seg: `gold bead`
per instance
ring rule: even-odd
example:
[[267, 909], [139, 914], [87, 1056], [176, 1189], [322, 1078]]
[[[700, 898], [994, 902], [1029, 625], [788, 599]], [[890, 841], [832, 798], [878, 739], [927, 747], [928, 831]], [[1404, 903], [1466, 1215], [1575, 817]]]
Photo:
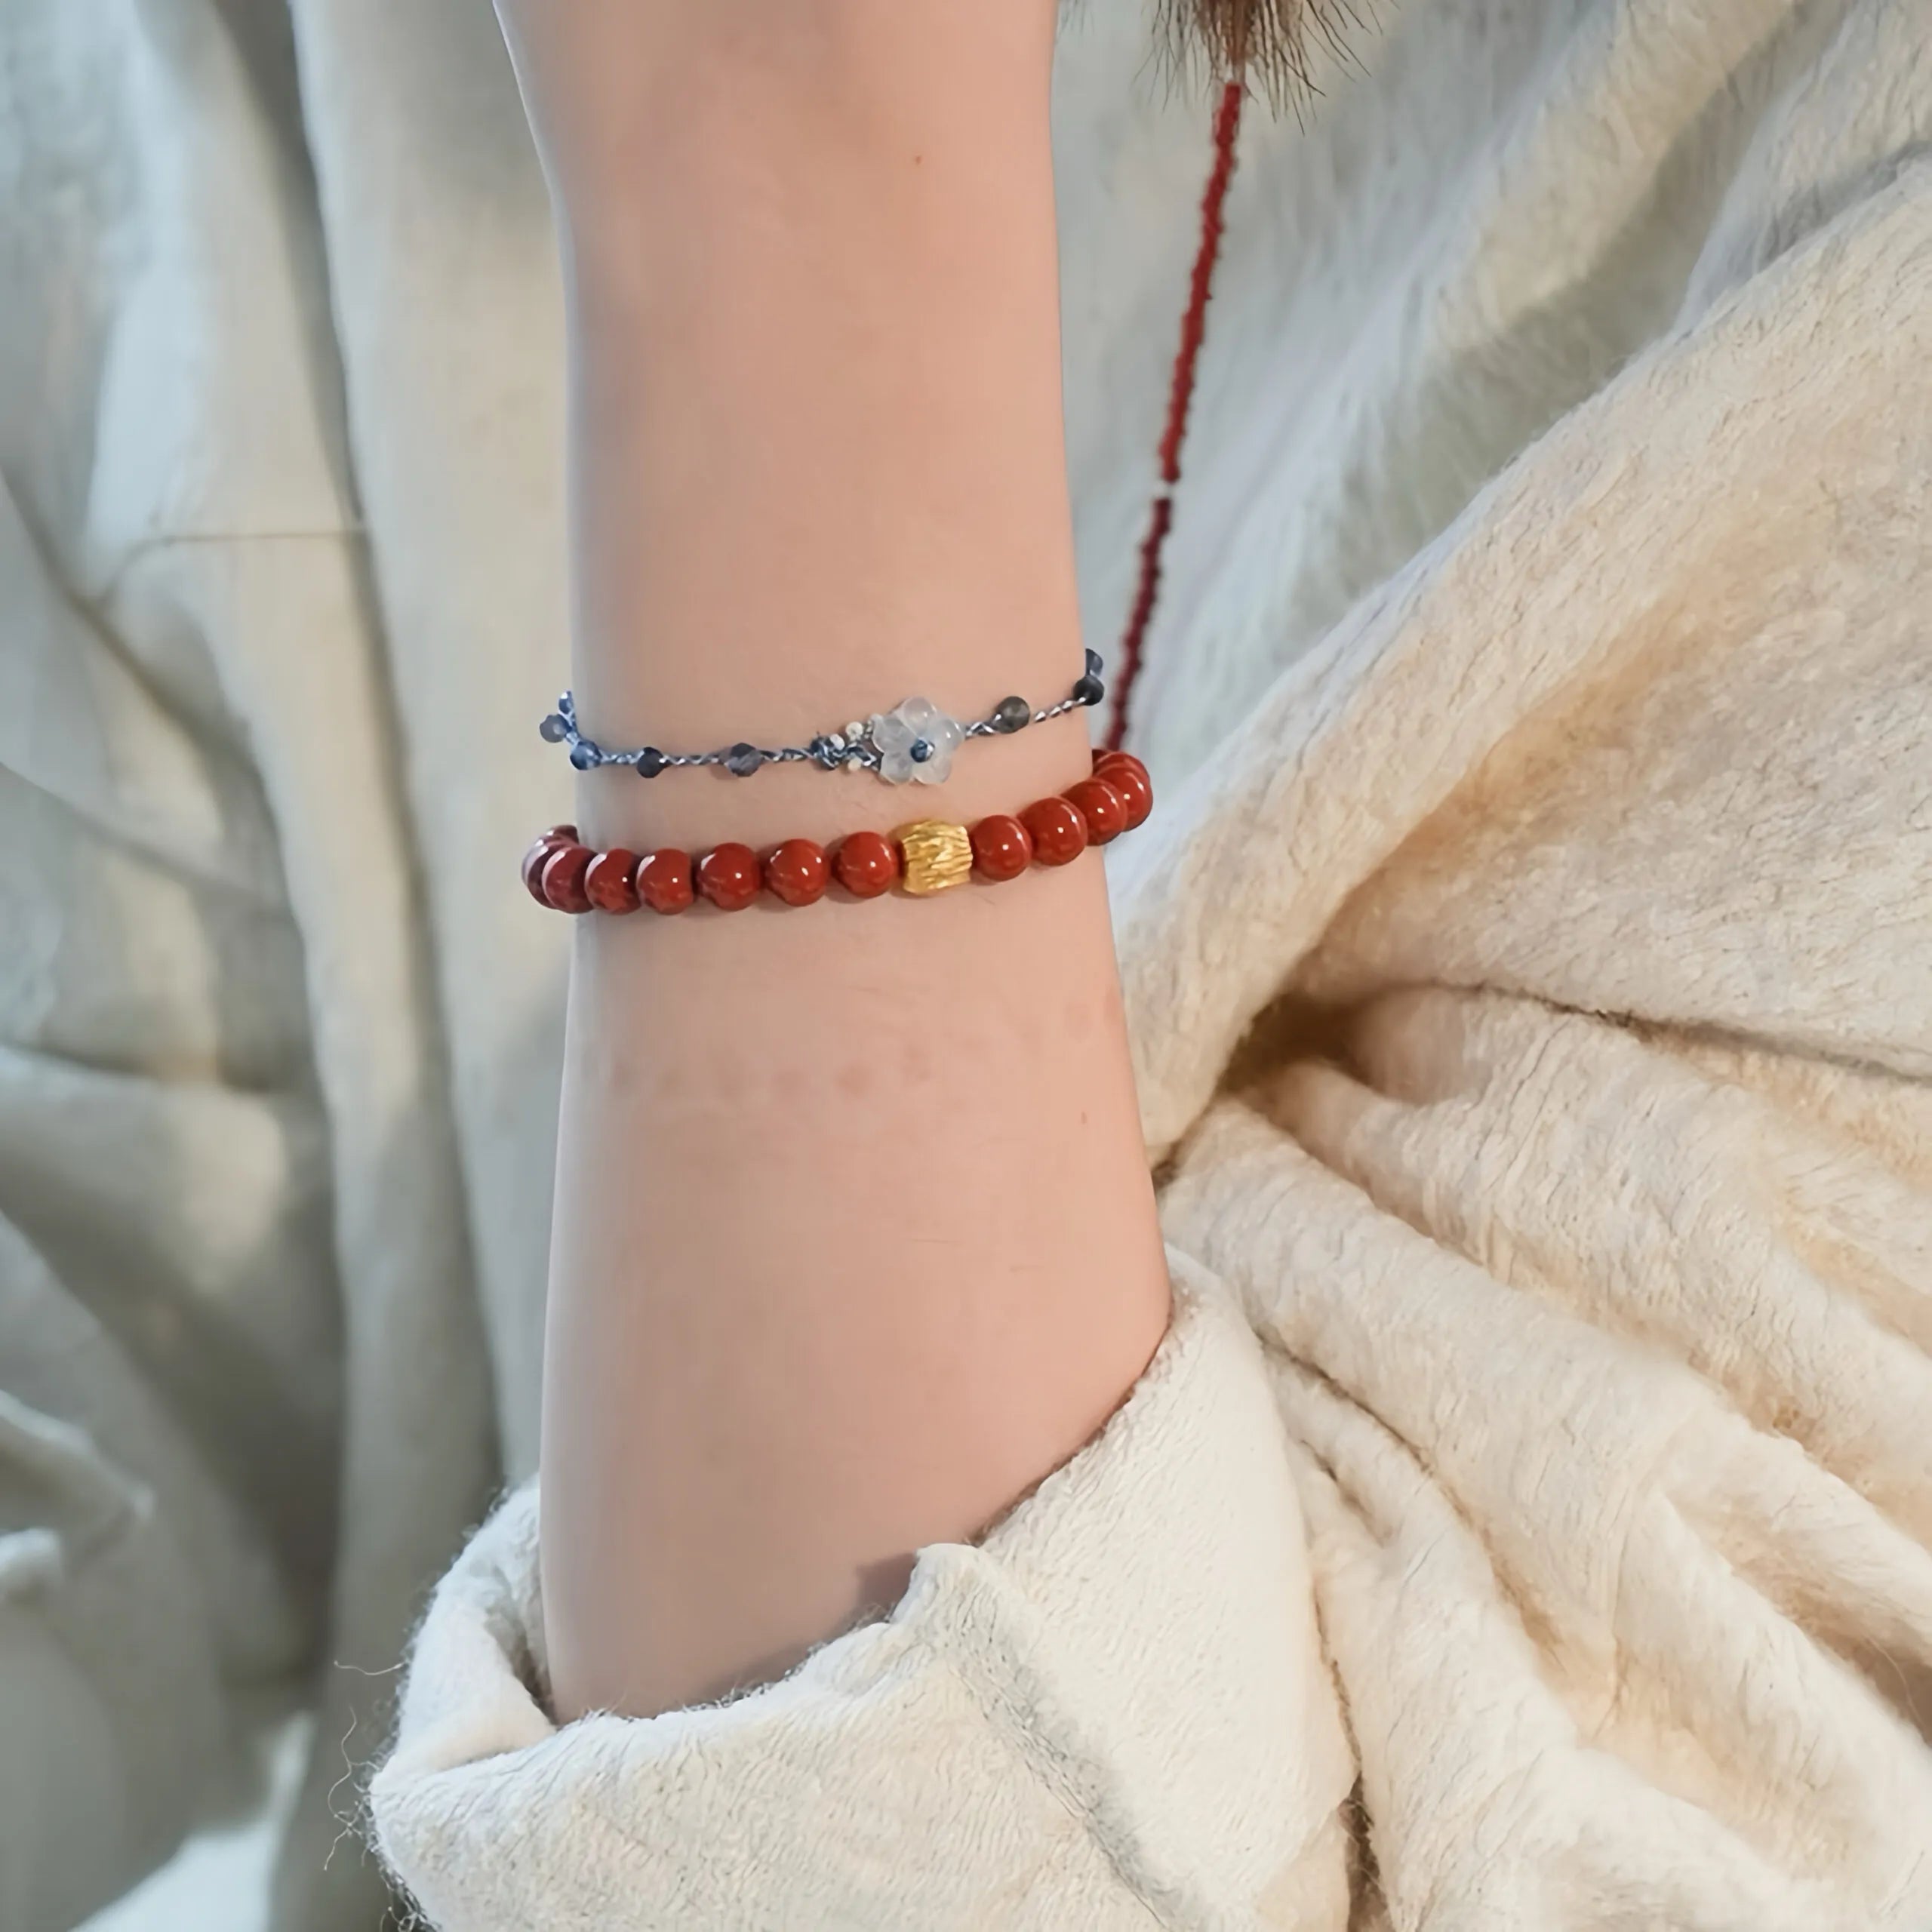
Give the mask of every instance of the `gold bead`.
[[903, 860], [903, 887], [907, 893], [918, 895], [936, 894], [965, 883], [970, 876], [974, 860], [970, 836], [964, 826], [928, 819], [901, 827], [893, 835], [902, 850]]

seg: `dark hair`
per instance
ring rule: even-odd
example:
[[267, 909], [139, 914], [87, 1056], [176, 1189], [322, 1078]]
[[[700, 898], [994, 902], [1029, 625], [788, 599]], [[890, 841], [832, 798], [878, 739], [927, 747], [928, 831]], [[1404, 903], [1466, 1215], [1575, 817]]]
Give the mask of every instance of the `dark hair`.
[[1344, 25], [1361, 23], [1352, 0], [1163, 0], [1171, 43], [1183, 58], [1204, 53], [1217, 69], [1229, 74], [1243, 70], [1266, 90], [1294, 89], [1310, 85], [1310, 41], [1320, 41], [1339, 54], [1343, 51], [1340, 35]]

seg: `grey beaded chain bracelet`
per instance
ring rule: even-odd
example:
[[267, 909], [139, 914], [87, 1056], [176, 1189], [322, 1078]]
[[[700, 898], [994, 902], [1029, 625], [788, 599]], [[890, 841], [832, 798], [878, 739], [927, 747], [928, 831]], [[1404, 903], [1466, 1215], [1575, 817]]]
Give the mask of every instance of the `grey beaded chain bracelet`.
[[667, 753], [651, 746], [620, 751], [607, 750], [580, 733], [572, 694], [567, 691], [539, 727], [544, 740], [567, 745], [571, 764], [583, 772], [611, 766], [629, 766], [648, 779], [672, 768], [718, 767], [737, 777], [749, 777], [766, 764], [810, 762], [824, 770], [870, 770], [889, 783], [940, 783], [946, 779], [955, 750], [968, 739], [1011, 734], [1103, 700], [1100, 656], [1090, 648], [1085, 653], [1085, 670], [1066, 698], [1035, 711], [1023, 697], [1008, 696], [982, 718], [967, 724], [948, 716], [924, 698], [909, 698], [893, 709], [814, 737], [807, 745], [764, 749], [746, 742], [705, 753]]

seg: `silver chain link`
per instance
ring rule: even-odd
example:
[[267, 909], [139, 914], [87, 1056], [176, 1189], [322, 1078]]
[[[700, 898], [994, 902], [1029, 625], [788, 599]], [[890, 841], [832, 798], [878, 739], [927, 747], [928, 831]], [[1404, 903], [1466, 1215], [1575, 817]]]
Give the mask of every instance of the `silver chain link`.
[[[811, 763], [823, 770], [881, 770], [884, 755], [872, 738], [874, 720], [849, 723], [843, 730], [818, 734], [808, 744], [769, 749], [743, 743], [705, 752], [666, 752], [651, 746], [608, 750], [582, 733], [577, 718], [573, 692], [566, 690], [539, 728], [544, 740], [565, 745], [573, 766], [582, 772], [621, 765], [632, 768], [647, 778], [669, 770], [716, 767], [746, 777], [767, 764]], [[960, 728], [964, 740], [1004, 735], [1100, 703], [1106, 694], [1101, 679], [1102, 660], [1091, 648], [1085, 653], [1085, 670], [1066, 697], [1043, 708], [1030, 709], [1017, 697], [1004, 699], [986, 715]]]

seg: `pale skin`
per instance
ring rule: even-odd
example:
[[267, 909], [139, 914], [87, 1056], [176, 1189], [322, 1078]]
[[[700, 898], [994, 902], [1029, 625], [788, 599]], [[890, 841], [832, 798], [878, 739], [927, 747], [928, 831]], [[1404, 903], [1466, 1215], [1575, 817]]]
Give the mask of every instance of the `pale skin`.
[[[546, 1365], [542, 1557], [546, 1632], [559, 1715], [603, 1708], [642, 1716], [768, 1680], [903, 1588], [921, 1546], [971, 1540], [1097, 1432], [1147, 1363], [1165, 1328], [1171, 1300], [1134, 1101], [1100, 861], [1092, 853], [1065, 869], [931, 898], [578, 920], [574, 934]], [[790, 743], [918, 694], [971, 716], [1010, 693], [1060, 697], [1082, 668], [1063, 453], [1048, 97], [1054, 0], [499, 0], [556, 206], [569, 306], [575, 687], [584, 728], [606, 744]], [[889, 789], [871, 776], [769, 768], [756, 775], [592, 774], [579, 780], [579, 823], [591, 844], [697, 849], [1013, 810], [1085, 774], [1079, 714], [962, 750], [945, 786]]]

